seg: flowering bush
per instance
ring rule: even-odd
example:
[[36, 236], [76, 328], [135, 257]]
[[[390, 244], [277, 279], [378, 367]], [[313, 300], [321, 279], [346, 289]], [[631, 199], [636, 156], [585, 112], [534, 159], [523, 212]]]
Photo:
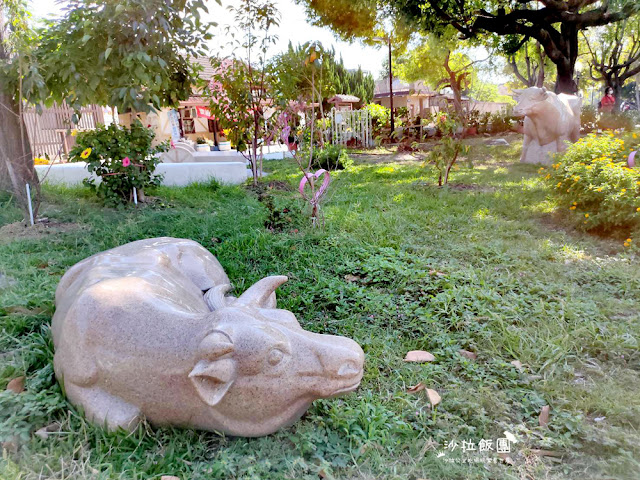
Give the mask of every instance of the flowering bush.
[[[628, 168], [627, 159], [631, 151], [637, 150], [640, 141], [637, 134], [628, 134], [624, 137], [615, 135], [611, 132], [603, 135], [591, 134], [569, 147], [565, 153], [556, 157], [557, 162], [548, 168], [541, 168], [540, 172], [551, 185], [561, 207], [568, 209], [576, 222], [580, 227], [587, 230], [597, 229], [608, 231], [618, 228], [632, 230], [640, 228], [640, 168]], [[631, 239], [624, 243], [629, 246]]]
[[165, 143], [152, 147], [152, 142], [155, 135], [152, 130], [145, 127], [138, 120], [128, 128], [115, 125], [106, 126], [100, 125], [95, 130], [78, 133], [76, 145], [70, 152], [70, 161], [86, 161], [89, 172], [94, 173], [102, 180], [97, 186], [93, 179], [85, 180], [85, 184], [96, 190], [98, 195], [109, 205], [114, 206], [132, 201], [133, 187], [142, 195], [145, 187], [159, 184], [162, 177], [152, 174], [160, 160], [155, 155], [168, 149], [169, 144]]

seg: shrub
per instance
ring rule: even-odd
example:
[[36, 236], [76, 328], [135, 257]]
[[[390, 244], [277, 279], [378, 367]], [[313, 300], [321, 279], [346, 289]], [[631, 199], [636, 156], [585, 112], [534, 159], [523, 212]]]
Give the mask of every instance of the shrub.
[[592, 105], [583, 105], [581, 113], [581, 125], [583, 131], [589, 133], [597, 128], [598, 112], [596, 106]]
[[127, 203], [131, 200], [134, 186], [142, 195], [144, 188], [160, 184], [161, 176], [152, 174], [160, 160], [155, 155], [168, 150], [168, 142], [152, 147], [152, 142], [155, 135], [152, 130], [145, 127], [137, 120], [128, 128], [115, 125], [106, 126], [100, 125], [95, 130], [83, 132], [78, 134], [75, 147], [70, 151], [70, 161], [85, 161], [89, 172], [94, 173], [102, 180], [97, 186], [93, 179], [83, 182], [94, 189], [107, 205], [114, 206]]
[[373, 137], [378, 136], [382, 134], [383, 129], [389, 128], [390, 124], [390, 109], [378, 104], [369, 104], [364, 107], [368, 110], [372, 119]]
[[334, 170], [339, 170], [347, 168], [352, 165], [353, 162], [347, 153], [345, 148], [339, 145], [330, 145], [321, 150], [315, 150], [312, 166], [317, 169]]
[[510, 114], [501, 112], [497, 112], [491, 115], [490, 114], [489, 122], [491, 125], [490, 131], [494, 134], [504, 132], [511, 130], [512, 124], [512, 118]]
[[611, 112], [601, 114], [597, 122], [598, 127], [602, 129], [623, 129], [627, 131], [632, 131], [636, 120], [633, 112]]
[[637, 134], [627, 134], [626, 138], [616, 137], [612, 132], [602, 135], [591, 134], [570, 146], [564, 154], [556, 156], [557, 162], [549, 168], [542, 168], [540, 172], [551, 185], [560, 206], [569, 210], [577, 225], [586, 230], [598, 229], [606, 232], [618, 228], [633, 230], [640, 227], [640, 168], [628, 168], [627, 159], [630, 152], [637, 149], [639, 142]]

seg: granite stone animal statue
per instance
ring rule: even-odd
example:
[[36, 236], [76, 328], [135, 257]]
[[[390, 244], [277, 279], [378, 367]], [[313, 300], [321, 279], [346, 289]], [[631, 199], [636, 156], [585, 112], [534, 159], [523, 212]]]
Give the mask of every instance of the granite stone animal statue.
[[70, 401], [82, 409], [89, 420], [113, 430], [119, 428], [133, 430], [144, 417], [153, 425], [168, 425], [224, 432], [235, 436], [260, 436], [269, 434], [296, 421], [316, 398], [328, 398], [356, 390], [363, 375], [364, 353], [357, 343], [348, 338], [305, 331], [291, 312], [276, 307], [275, 289], [288, 279], [284, 276], [270, 276], [258, 281], [237, 298], [227, 295], [231, 288], [228, 278], [218, 260], [195, 241], [165, 237], [137, 241], [94, 255], [73, 266], [62, 278], [56, 292], [56, 310], [52, 322], [55, 373]]
[[562, 94], [557, 95], [543, 88], [532, 87], [521, 90], [514, 90], [518, 103], [513, 111], [514, 115], [524, 117], [524, 138], [521, 157], [521, 162], [550, 164], [552, 154], [564, 151], [568, 141], [573, 142], [578, 141], [580, 132], [581, 99], [577, 96]]

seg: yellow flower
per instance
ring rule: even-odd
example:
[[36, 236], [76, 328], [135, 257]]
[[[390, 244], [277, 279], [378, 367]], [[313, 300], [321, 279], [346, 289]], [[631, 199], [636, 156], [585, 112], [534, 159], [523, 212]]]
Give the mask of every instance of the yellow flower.
[[77, 135], [78, 131], [77, 129], [73, 129], [72, 131], [71, 129], [71, 136], [75, 137]]
[[588, 169], [592, 169], [593, 168], [592, 165], [589, 165], [585, 168]]
[[570, 210], [572, 210], [576, 209], [576, 206], [574, 205], [570, 207]]
[[638, 138], [636, 133], [633, 133], [632, 137], [635, 139]]
[[37, 165], [47, 165], [48, 163], [47, 159], [45, 158], [36, 157], [34, 160], [34, 164]]
[[638, 212], [640, 212], [640, 207], [639, 207], [635, 210]]
[[629, 243], [625, 242], [623, 243], [624, 247], [628, 247], [631, 245]]
[[604, 189], [601, 187], [600, 187], [596, 190], [599, 192], [600, 192]]
[[558, 188], [560, 188], [562, 184], [562, 182], [558, 182], [557, 187]]
[[622, 189], [621, 192], [621, 193], [625, 193], [626, 191], [626, 189]]
[[87, 148], [80, 154], [81, 158], [85, 159], [89, 157], [91, 154], [92, 150], [89, 146], [89, 148]]
[[548, 174], [545, 176], [545, 180], [546, 178], [547, 180], [551, 178], [551, 176], [552, 175]]
[[633, 241], [631, 240], [633, 239], [629, 238], [625, 240], [627, 241], [626, 242], [630, 243]]
[[589, 218], [589, 213], [586, 213], [584, 214], [585, 218]]

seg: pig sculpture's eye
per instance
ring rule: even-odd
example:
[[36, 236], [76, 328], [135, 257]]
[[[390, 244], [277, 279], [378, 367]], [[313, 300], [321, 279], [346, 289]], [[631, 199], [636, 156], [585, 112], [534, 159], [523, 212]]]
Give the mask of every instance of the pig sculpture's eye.
[[277, 365], [283, 360], [284, 356], [284, 352], [278, 348], [274, 348], [269, 352], [268, 357], [268, 363], [273, 366]]

